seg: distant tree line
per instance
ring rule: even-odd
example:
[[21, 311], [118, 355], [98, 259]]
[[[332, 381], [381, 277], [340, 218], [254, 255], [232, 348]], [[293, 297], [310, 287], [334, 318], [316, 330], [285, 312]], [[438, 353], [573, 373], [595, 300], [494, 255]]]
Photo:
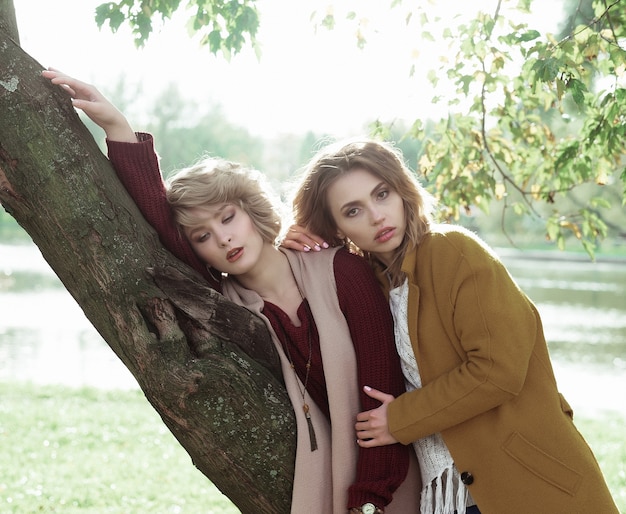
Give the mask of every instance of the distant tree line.
[[[154, 135], [162, 169], [166, 176], [208, 155], [223, 157], [263, 171], [279, 192], [284, 192], [284, 186], [310, 158], [320, 142], [328, 138], [327, 134], [309, 131], [303, 134], [288, 134], [273, 138], [267, 138], [251, 134], [249, 130], [230, 121], [221, 104], [212, 104], [202, 108], [185, 98], [175, 84], [169, 84], [142, 113], [132, 107], [137, 105], [136, 97], [142, 95], [141, 88], [130, 88], [122, 76], [114, 86], [100, 88], [130, 118], [135, 130], [149, 132]], [[506, 216], [507, 204], [495, 199], [484, 210], [472, 209], [459, 214], [458, 222], [478, 232], [493, 244], [499, 245], [538, 246], [545, 231], [545, 222], [532, 216]], [[599, 249], [613, 251], [615, 247], [625, 248], [626, 244], [626, 214], [621, 203], [622, 199], [621, 183], [616, 169], [613, 177], [603, 188], [606, 204], [598, 205], [598, 214], [607, 224], [607, 238], [599, 244]], [[420, 139], [405, 137], [409, 129], [401, 123], [376, 120], [363, 130], [376, 132], [400, 146], [410, 167], [418, 171], [425, 144]], [[593, 208], [594, 187], [583, 185], [558, 197], [558, 208], [562, 211], [571, 211], [584, 207]], [[0, 210], [0, 241], [5, 242], [19, 242], [29, 240], [28, 236], [6, 212]], [[543, 122], [552, 124], [553, 131], [561, 137], [568, 137], [580, 130], [581, 120], [566, 123], [549, 118], [555, 114], [542, 113]], [[106, 150], [103, 131], [86, 117], [80, 115], [104, 154]], [[435, 132], [435, 122], [424, 119], [424, 134], [431, 135]], [[420, 179], [433, 189], [436, 177], [420, 174]], [[550, 206], [539, 206], [548, 218]], [[143, 126], [134, 121], [133, 117], [145, 121]], [[566, 239], [575, 239], [574, 234], [567, 234]], [[563, 102], [573, 102], [572, 98], [565, 98]]]

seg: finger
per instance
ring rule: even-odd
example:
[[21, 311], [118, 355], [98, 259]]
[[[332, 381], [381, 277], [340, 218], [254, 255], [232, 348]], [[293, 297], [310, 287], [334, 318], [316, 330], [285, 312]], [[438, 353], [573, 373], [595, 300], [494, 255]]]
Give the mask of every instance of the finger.
[[399, 443], [394, 437], [389, 434], [380, 434], [376, 435], [372, 433], [370, 437], [357, 438], [357, 442], [359, 446], [366, 447], [373, 447], [389, 445]]
[[48, 75], [45, 71], [41, 73], [45, 78], [49, 79], [52, 84], [57, 85], [62, 89], [67, 92], [69, 96], [74, 97], [78, 94], [75, 89], [64, 83], [64, 81], [59, 79], [56, 75]]
[[366, 421], [361, 421], [363, 422], [359, 422], [355, 423], [355, 429], [357, 433], [361, 433], [365, 431], [367, 431], [371, 428], [368, 422]]
[[315, 251], [319, 251], [323, 248], [327, 248], [330, 246], [320, 237], [312, 234], [304, 233], [299, 233], [299, 238], [302, 243], [305, 244]]
[[304, 251], [312, 250], [317, 251], [321, 250], [321, 244], [317, 241], [306, 234], [292, 230], [290, 230], [287, 235], [285, 239], [287, 241], [292, 241], [298, 244], [307, 249], [309, 249]]
[[44, 76], [48, 77], [61, 73], [60, 70], [56, 69], [52, 67], [48, 67], [41, 72]]
[[307, 252], [311, 250], [311, 247], [298, 241], [291, 239], [282, 239], [281, 246], [288, 249], [304, 252]]
[[314, 250], [318, 251], [324, 248], [328, 248], [329, 246], [327, 242], [322, 238], [317, 235], [312, 233], [305, 228], [298, 225], [292, 225], [286, 235], [286, 239], [292, 240], [309, 247]]
[[365, 440], [361, 439], [357, 439], [357, 444], [361, 447], [366, 448], [370, 448], [379, 446], [383, 445], [375, 439], [369, 439]]
[[93, 95], [95, 88], [91, 85], [58, 71], [45, 70], [41, 73], [46, 78], [50, 79], [53, 84], [64, 86], [80, 93]]
[[56, 84], [54, 85], [59, 85], [59, 87], [68, 93], [68, 95], [72, 97], [72, 98], [76, 97], [76, 92], [74, 89], [67, 85], [63, 84]]
[[60, 75], [58, 74], [51, 78], [52, 83], [70, 88], [78, 92], [83, 92], [91, 90], [91, 86], [79, 80], [69, 76], [65, 75]]
[[369, 426], [363, 426], [365, 427], [357, 428], [356, 431], [357, 439], [366, 440], [377, 437], [377, 433], [375, 430], [371, 430]]
[[47, 70], [43, 70], [41, 74], [45, 77], [52, 80], [60, 80], [69, 79], [70, 77], [62, 72], [58, 70], [56, 70], [52, 68], [48, 68]]
[[72, 104], [75, 108], [96, 113], [95, 109], [91, 109], [89, 108], [93, 106], [93, 102], [89, 101], [90, 100], [85, 100], [74, 98], [72, 98]]
[[366, 394], [372, 398], [384, 403], [384, 402], [388, 402], [394, 400], [394, 396], [380, 391], [369, 386], [364, 386], [363, 389]]
[[375, 437], [370, 434], [365, 434], [360, 432], [358, 433], [357, 434], [357, 441], [359, 441], [366, 442], [372, 440], [377, 438]]
[[369, 419], [371, 415], [371, 411], [364, 411], [359, 413], [356, 415], [357, 422], [367, 422]]
[[41, 74], [45, 78], [49, 79], [52, 84], [57, 85], [64, 89], [73, 96], [75, 96], [77, 92], [78, 87], [77, 86], [81, 85], [79, 81], [68, 76], [55, 71], [48, 70], [44, 70]]

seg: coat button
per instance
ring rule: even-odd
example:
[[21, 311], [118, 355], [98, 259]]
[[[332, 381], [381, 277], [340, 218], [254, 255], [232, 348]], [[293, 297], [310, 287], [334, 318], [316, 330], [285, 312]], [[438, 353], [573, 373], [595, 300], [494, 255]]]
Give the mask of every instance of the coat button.
[[474, 478], [472, 474], [467, 471], [465, 471], [461, 473], [461, 479], [462, 483], [466, 485], [470, 485], [474, 482]]

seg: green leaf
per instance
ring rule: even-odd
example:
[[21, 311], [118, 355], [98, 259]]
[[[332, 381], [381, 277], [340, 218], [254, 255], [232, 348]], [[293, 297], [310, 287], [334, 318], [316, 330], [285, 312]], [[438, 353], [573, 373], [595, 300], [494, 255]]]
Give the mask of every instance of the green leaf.
[[519, 41], [522, 42], [526, 42], [534, 40], [540, 37], [541, 34], [536, 30], [528, 30], [519, 37]]
[[532, 67], [532, 70], [535, 74], [538, 79], [544, 82], [552, 82], [557, 76], [560, 71], [561, 65], [561, 61], [551, 57], [546, 59], [538, 59]]
[[567, 82], [567, 89], [570, 91], [575, 102], [580, 109], [584, 109], [584, 95], [587, 91], [586, 85], [577, 79], [573, 78]]

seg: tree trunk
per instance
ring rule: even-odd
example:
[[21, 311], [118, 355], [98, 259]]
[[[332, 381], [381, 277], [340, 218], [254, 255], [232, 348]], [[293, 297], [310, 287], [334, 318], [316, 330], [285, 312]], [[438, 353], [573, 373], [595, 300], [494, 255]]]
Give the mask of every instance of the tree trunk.
[[[40, 76], [42, 67], [20, 49], [16, 35], [6, 31], [12, 21], [0, 20], [0, 203], [34, 239], [42, 254], [104, 339], [135, 377], [145, 395], [197, 466], [243, 512], [268, 513], [289, 512], [295, 455], [295, 424], [293, 411], [283, 384], [275, 351], [263, 322], [246, 310], [232, 304], [207, 286], [200, 276], [164, 250], [152, 228], [146, 223], [63, 93]], [[0, 16], [12, 12], [6, 0], [0, 0]]]
[[8, 37], [12, 39], [15, 43], [20, 44], [15, 10], [13, 0], [0, 0], [0, 32], [4, 33]]

